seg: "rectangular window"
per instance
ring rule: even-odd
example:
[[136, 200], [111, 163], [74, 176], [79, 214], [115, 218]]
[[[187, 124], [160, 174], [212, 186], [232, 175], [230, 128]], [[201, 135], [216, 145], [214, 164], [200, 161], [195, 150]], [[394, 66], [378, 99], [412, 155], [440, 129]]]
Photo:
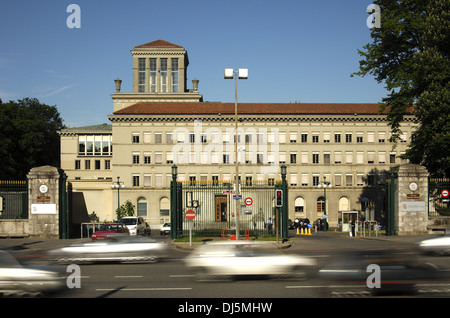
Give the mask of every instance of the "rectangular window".
[[157, 69], [157, 63], [156, 58], [150, 58], [149, 61], [149, 89], [152, 93], [156, 92], [156, 87]]
[[318, 164], [319, 162], [319, 153], [314, 153], [312, 154], [313, 162], [314, 164]]
[[168, 59], [166, 58], [161, 58], [160, 61], [160, 69], [161, 87], [161, 92], [165, 93], [166, 92], [168, 91], [168, 67], [167, 62], [168, 64]]
[[301, 136], [301, 142], [304, 143], [308, 142], [308, 134], [306, 133], [302, 133]]
[[138, 61], [138, 91], [141, 92], [145, 92], [145, 72], [146, 62], [145, 58], [139, 58]]
[[132, 158], [132, 159], [133, 164], [137, 164], [141, 163], [138, 161], [140, 161], [140, 157], [139, 153], [133, 153]]
[[100, 160], [95, 160], [94, 164], [95, 162], [95, 170], [100, 170], [101, 168]]
[[335, 133], [334, 137], [335, 135], [335, 143], [340, 143], [341, 141], [341, 134], [339, 133]]
[[81, 164], [80, 160], [75, 160], [75, 168], [76, 170], [80, 170], [81, 168]]
[[133, 187], [138, 187], [140, 184], [140, 179], [139, 175], [133, 175]]
[[179, 87], [178, 78], [178, 59], [176, 58], [172, 58], [171, 61], [171, 74], [172, 88], [172, 92], [178, 92]]
[[156, 133], [154, 134], [155, 138], [155, 144], [161, 144], [162, 142], [162, 133]]
[[140, 139], [139, 133], [133, 133], [132, 136], [132, 143], [137, 144], [135, 143], [139, 143]]
[[105, 163], [105, 170], [110, 170], [111, 168], [111, 161], [109, 160], [105, 160], [104, 165]]
[[144, 164], [151, 164], [151, 154], [149, 153], [144, 153]]
[[346, 141], [347, 143], [351, 143], [352, 141], [352, 134], [350, 133], [346, 133], [345, 138], [346, 136]]
[[297, 163], [297, 154], [295, 153], [290, 153], [290, 163], [293, 164]]

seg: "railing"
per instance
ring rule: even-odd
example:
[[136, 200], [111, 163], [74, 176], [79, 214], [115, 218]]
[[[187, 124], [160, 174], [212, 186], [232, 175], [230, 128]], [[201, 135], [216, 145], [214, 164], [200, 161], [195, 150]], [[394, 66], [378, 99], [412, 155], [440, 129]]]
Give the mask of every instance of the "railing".
[[28, 184], [26, 180], [0, 180], [0, 219], [28, 219]]

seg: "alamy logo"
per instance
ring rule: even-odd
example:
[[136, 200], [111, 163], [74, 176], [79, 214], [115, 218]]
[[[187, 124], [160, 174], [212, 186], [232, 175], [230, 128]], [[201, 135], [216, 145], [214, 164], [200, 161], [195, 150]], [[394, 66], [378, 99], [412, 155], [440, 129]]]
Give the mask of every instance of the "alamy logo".
[[380, 266], [376, 264], [371, 264], [367, 266], [366, 272], [371, 273], [368, 277], [366, 281], [366, 284], [368, 288], [381, 288], [380, 281], [381, 283], [381, 273]]
[[367, 7], [366, 11], [370, 14], [366, 21], [366, 23], [369, 29], [376, 28], [381, 28], [381, 10], [379, 5], [373, 4], [371, 4]]
[[79, 266], [75, 264], [70, 264], [69, 266], [68, 264], [66, 271], [67, 273], [71, 273], [67, 278], [66, 283], [67, 287], [71, 289], [76, 288], [81, 288], [81, 270]]
[[67, 17], [66, 24], [68, 28], [81, 28], [81, 9], [79, 5], [75, 4], [69, 4], [71, 5], [67, 6], [66, 12], [71, 14]]
[[[206, 164], [235, 163], [236, 154], [235, 137], [236, 133], [234, 128], [228, 128], [224, 131], [214, 126], [203, 131], [202, 120], [194, 120], [194, 131], [192, 132], [187, 128], [178, 128], [171, 132], [176, 142], [172, 149], [173, 162], [176, 164]], [[280, 158], [279, 145], [279, 132], [278, 128], [266, 129], [268, 128], [246, 128], [248, 129], [239, 128], [237, 135], [237, 159], [238, 163], [253, 163], [262, 164], [260, 168], [262, 174], [277, 173], [279, 167], [279, 163], [286, 159]]]

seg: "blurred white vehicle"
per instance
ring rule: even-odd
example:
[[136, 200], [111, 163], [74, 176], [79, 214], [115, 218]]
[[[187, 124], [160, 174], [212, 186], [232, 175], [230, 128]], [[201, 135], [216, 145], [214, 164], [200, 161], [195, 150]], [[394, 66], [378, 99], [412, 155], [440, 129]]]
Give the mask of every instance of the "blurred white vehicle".
[[68, 246], [51, 250], [47, 253], [51, 259], [63, 264], [80, 263], [113, 262], [131, 263], [154, 262], [158, 261], [161, 257], [165, 257], [168, 248], [166, 244], [141, 236], [115, 236], [107, 240], [93, 242], [73, 244]]
[[440, 255], [450, 254], [450, 235], [446, 235], [439, 237], [425, 240], [421, 242], [420, 242], [419, 246], [424, 252], [431, 253], [442, 254]]
[[225, 242], [215, 242], [203, 244], [194, 250], [190, 255], [185, 258], [185, 263], [198, 272], [198, 277], [202, 279], [214, 277], [224, 277], [228, 278], [247, 277], [259, 277], [271, 278], [282, 277], [303, 278], [316, 269], [317, 263], [313, 258], [289, 254], [284, 254], [273, 248], [267, 248], [267, 244], [244, 241], [227, 241]]
[[19, 263], [15, 258], [5, 251], [0, 250], [0, 294], [7, 295], [31, 296], [52, 293], [60, 291], [66, 286], [66, 279], [62, 271], [54, 267], [44, 266], [25, 266]]
[[134, 217], [130, 216], [132, 217], [124, 217], [118, 222], [126, 225], [129, 231], [130, 235], [148, 235], [150, 234], [147, 228], [147, 226], [145, 220], [141, 217]]

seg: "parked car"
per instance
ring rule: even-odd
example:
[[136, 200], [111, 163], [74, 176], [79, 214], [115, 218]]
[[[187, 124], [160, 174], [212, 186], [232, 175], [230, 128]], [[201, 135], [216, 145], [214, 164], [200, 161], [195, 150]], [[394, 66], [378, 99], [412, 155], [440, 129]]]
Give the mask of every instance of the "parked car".
[[57, 267], [43, 266], [26, 266], [21, 264], [11, 255], [8, 252], [0, 250], [0, 289], [3, 296], [9, 295], [26, 296], [42, 295], [63, 291], [66, 286], [66, 278], [62, 269]]
[[107, 239], [109, 239], [113, 236], [120, 235], [129, 235], [130, 233], [126, 225], [122, 223], [108, 223], [100, 226], [99, 230], [93, 233], [91, 237], [92, 241]]
[[166, 235], [170, 234], [170, 223], [165, 223], [161, 226], [160, 231], [160, 235]]
[[146, 235], [148, 234], [147, 227], [146, 223], [143, 217], [137, 217], [131, 216], [129, 217], [124, 217], [118, 222], [125, 224], [127, 227], [130, 233], [130, 235]]

